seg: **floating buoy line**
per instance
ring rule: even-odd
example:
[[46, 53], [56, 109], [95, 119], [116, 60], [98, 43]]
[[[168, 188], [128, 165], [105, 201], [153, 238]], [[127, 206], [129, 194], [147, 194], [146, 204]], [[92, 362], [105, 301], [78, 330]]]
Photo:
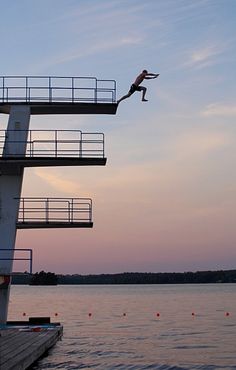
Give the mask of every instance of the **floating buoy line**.
[[[225, 311], [227, 312], [224, 312], [224, 316], [227, 317], [231, 316], [231, 313], [229, 311]], [[198, 314], [193, 311], [192, 311], [190, 315], [193, 317], [199, 316], [199, 314]], [[158, 319], [159, 318], [161, 317], [161, 313], [160, 312], [156, 312], [155, 315]], [[127, 312], [124, 312], [119, 316], [124, 317], [128, 317]], [[94, 315], [93, 314], [92, 312], [88, 312], [87, 316], [90, 318]], [[23, 316], [25, 317], [28, 316], [26, 312], [23, 312], [22, 315]], [[58, 317], [60, 313], [56, 312], [54, 314], [55, 317]]]

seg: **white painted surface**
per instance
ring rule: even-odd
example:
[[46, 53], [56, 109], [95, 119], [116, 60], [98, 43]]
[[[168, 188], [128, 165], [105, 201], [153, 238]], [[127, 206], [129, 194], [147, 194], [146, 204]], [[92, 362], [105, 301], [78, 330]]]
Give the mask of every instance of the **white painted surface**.
[[[19, 199], [21, 195], [21, 190], [23, 178], [23, 168], [21, 173], [0, 176], [0, 234], [1, 248], [11, 249], [15, 249], [16, 229], [16, 222], [18, 217], [19, 203]], [[11, 109], [8, 123], [7, 134], [3, 155], [6, 156], [10, 154], [25, 155], [26, 145], [30, 119], [30, 107], [26, 106], [12, 106]], [[10, 287], [1, 289], [1, 284], [0, 287], [0, 322], [3, 323], [7, 321], [7, 314], [9, 297]], [[13, 261], [0, 261], [0, 275], [10, 275], [12, 272]], [[14, 250], [7, 252], [7, 258], [14, 258]], [[6, 253], [0, 251], [2, 256], [6, 257]], [[17, 141], [17, 143], [12, 143], [10, 140]]]

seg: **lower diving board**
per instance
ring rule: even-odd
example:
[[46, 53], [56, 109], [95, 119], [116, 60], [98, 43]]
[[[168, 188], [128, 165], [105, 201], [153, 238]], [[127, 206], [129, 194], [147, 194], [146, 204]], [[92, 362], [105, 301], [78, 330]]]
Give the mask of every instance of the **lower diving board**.
[[23, 325], [23, 323], [15, 325], [14, 324], [8, 324], [4, 326], [0, 326], [0, 370], [25, 370], [46, 353], [61, 338], [63, 329], [60, 324], [45, 324], [39, 325], [27, 324]]

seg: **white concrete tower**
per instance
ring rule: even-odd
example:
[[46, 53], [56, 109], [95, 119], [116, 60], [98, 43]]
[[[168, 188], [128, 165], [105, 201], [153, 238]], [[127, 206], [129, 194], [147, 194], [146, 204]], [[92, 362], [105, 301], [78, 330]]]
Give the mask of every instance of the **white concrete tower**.
[[[10, 283], [14, 253], [16, 233], [16, 222], [18, 217], [19, 201], [23, 178], [24, 169], [14, 168], [9, 168], [8, 171], [2, 173], [0, 177], [0, 242], [1, 248], [5, 248], [10, 250], [8, 256], [9, 260], [3, 260], [0, 264], [0, 276], [2, 276], [2, 285], [0, 285], [0, 322], [5, 323], [7, 319], [8, 303], [9, 299]], [[11, 155], [18, 155], [25, 156], [27, 136], [30, 119], [30, 106], [18, 105], [20, 106], [11, 106], [6, 137], [3, 153], [3, 157]], [[13, 135], [14, 137], [14, 141], [18, 141], [18, 144], [12, 143]]]

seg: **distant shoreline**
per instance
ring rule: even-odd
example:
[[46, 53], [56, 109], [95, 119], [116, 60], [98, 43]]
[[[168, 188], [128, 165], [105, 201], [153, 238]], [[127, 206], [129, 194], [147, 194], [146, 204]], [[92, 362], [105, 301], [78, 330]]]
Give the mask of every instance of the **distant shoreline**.
[[[219, 270], [217, 271], [199, 271], [195, 272], [171, 273], [149, 273], [129, 272], [114, 274], [93, 274], [89, 275], [69, 274], [64, 275], [60, 274], [57, 275], [52, 273], [57, 279], [57, 285], [125, 285], [132, 284], [136, 285], [143, 284], [195, 284], [218, 283], [236, 283], [236, 270]], [[21, 285], [30, 284], [30, 282], [37, 274], [29, 275], [31, 274], [21, 274], [17, 275], [14, 275], [12, 279], [12, 284]], [[48, 285], [42, 282], [39, 284], [34, 285]]]

